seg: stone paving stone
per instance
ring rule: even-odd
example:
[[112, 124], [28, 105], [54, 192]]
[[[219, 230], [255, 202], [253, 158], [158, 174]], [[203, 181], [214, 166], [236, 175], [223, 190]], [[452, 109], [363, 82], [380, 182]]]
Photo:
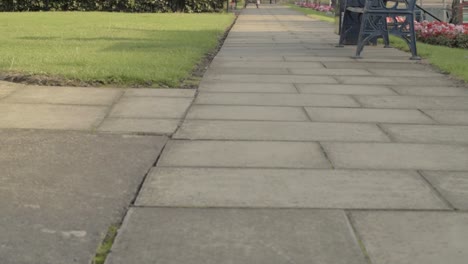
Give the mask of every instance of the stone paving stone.
[[438, 122], [440, 123], [447, 124], [453, 124], [468, 125], [468, 111], [462, 111], [442, 110], [423, 110], [425, 113], [429, 115]]
[[460, 210], [468, 210], [468, 172], [459, 172], [437, 171], [426, 171], [422, 172], [424, 176], [442, 195], [445, 198], [456, 208]]
[[314, 83], [335, 84], [339, 83], [333, 78], [328, 76], [316, 76], [294, 75], [259, 75], [237, 74], [205, 74], [204, 79], [207, 80], [242, 83], [243, 82], [271, 83]]
[[0, 81], [0, 99], [5, 97], [11, 94], [18, 89], [20, 89], [24, 87], [23, 85], [19, 84], [2, 81]]
[[186, 141], [178, 140], [169, 142], [157, 166], [165, 166], [206, 167], [234, 167], [297, 168], [329, 168], [330, 164], [325, 157], [320, 147], [317, 143], [309, 142], [275, 142], [253, 141]]
[[4, 100], [4, 102], [15, 103], [30, 103], [53, 104], [67, 104], [90, 105], [110, 105], [121, 95], [123, 91], [122, 89], [105, 88], [91, 88], [69, 87], [54, 87], [32, 86], [27, 86], [27, 87], [16, 92]]
[[337, 168], [376, 169], [401, 169], [442, 170], [448, 170], [459, 171], [468, 170], [468, 146], [425, 144], [382, 143], [336, 143], [326, 142], [322, 144], [333, 164]]
[[397, 93], [393, 91], [389, 88], [382, 85], [343, 85], [337, 84], [339, 85], [327, 84], [295, 84], [300, 92], [301, 93], [324, 94], [331, 94], [362, 95], [397, 95]]
[[387, 264], [391, 263], [406, 264], [438, 264], [442, 263], [459, 264], [465, 264], [468, 257], [468, 235], [468, 213], [434, 212], [372, 212], [353, 212], [352, 215], [358, 232], [361, 238], [372, 263], [375, 264]]
[[297, 89], [295, 88], [293, 84], [289, 84], [259, 83], [236, 83], [214, 82], [202, 81], [199, 87], [199, 91], [208, 92], [225, 92], [256, 93], [297, 93]]
[[367, 84], [376, 85], [388, 85], [395, 84], [395, 80], [391, 78], [383, 77], [379, 77], [359, 76], [346, 76], [344, 77], [340, 76], [335, 77], [342, 83], [345, 84], [352, 84], [369, 85]]
[[441, 143], [464, 144], [468, 144], [468, 126], [451, 126], [429, 125], [408, 125], [391, 124], [387, 125], [382, 125], [382, 127], [391, 137], [397, 141], [402, 142], [429, 143]]
[[246, 56], [225, 55], [221, 55], [219, 54], [214, 58], [213, 62], [217, 63], [237, 61], [254, 62], [259, 62], [257, 61], [266, 62], [271, 62], [284, 61], [284, 60], [283, 56], [273, 55], [269, 56], [265, 55], [261, 55], [255, 56], [256, 55]]
[[348, 76], [346, 75], [355, 76], [361, 76], [359, 75], [368, 76], [372, 74], [368, 71], [363, 69], [314, 69], [302, 68], [304, 69], [292, 68], [294, 69], [290, 69], [291, 74], [304, 75], [311, 75], [332, 76]]
[[299, 62], [351, 62], [355, 61], [355, 60], [349, 57], [333, 57], [305, 56], [285, 56], [284, 60], [286, 61]]
[[419, 77], [393, 77], [394, 80], [397, 85], [402, 85], [406, 86], [409, 84], [416, 86], [446, 86], [444, 87], [452, 86], [456, 86], [459, 84], [455, 81], [450, 80], [447, 78], [438, 77], [440, 78]]
[[0, 264], [46, 264], [91, 263], [101, 242], [109, 226], [120, 222], [136, 194], [145, 175], [154, 163], [166, 140], [165, 137], [100, 134], [66, 131], [20, 130], [0, 130], [0, 207], [1, 211], [0, 224]]
[[91, 130], [103, 120], [108, 110], [108, 107], [96, 106], [83, 106], [61, 105], [33, 104], [6, 104], [0, 103], [0, 128], [17, 128], [40, 129], [79, 130]]
[[375, 108], [396, 108], [415, 109], [456, 110], [468, 110], [468, 97], [444, 97], [438, 96], [432, 97], [428, 96], [424, 97], [420, 96], [366, 96], [356, 95], [355, 97], [364, 107]]
[[234, 120], [260, 120], [269, 121], [307, 121], [309, 120], [303, 109], [299, 107], [279, 107], [257, 106], [232, 106], [210, 105], [193, 105], [187, 115], [186, 119], [211, 119]]
[[345, 141], [378, 142], [387, 142], [391, 140], [375, 125], [369, 124], [335, 123], [290, 122], [247, 121], [233, 121], [189, 120], [184, 122], [181, 128], [176, 134], [174, 138], [185, 139], [207, 139], [230, 140], [267, 140], [290, 141]]
[[436, 76], [443, 77], [444, 75], [426, 69], [422, 70], [397, 69], [369, 69], [369, 71], [375, 75], [380, 76], [386, 76], [407, 77], [434, 77]]
[[187, 97], [192, 98], [195, 96], [196, 90], [194, 89], [180, 89], [170, 88], [164, 89], [144, 88], [136, 88], [132, 89], [127, 89], [124, 94], [124, 96], [133, 97]]
[[155, 168], [150, 174], [136, 203], [139, 206], [213, 207], [228, 207], [311, 208], [327, 208], [406, 209], [449, 209], [445, 204], [420, 177], [416, 172], [369, 171], [321, 170], [226, 169], [212, 168]]
[[120, 118], [107, 118], [98, 128], [99, 131], [114, 132], [128, 132], [151, 133], [163, 135], [170, 135], [174, 133], [178, 126], [181, 120], [175, 119], [142, 119]]
[[375, 123], [400, 123], [423, 124], [430, 124], [435, 122], [418, 110], [390, 109], [373, 109], [351, 108], [332, 108], [310, 107], [305, 107], [306, 110], [312, 121], [335, 122], [352, 122]]
[[400, 94], [404, 95], [408, 95], [431, 96], [468, 96], [468, 88], [458, 87], [416, 87], [406, 86], [408, 87], [402, 86], [393, 86], [392, 88]]
[[343, 95], [326, 95], [304, 94], [272, 94], [250, 93], [200, 93], [196, 99], [196, 104], [208, 104], [231, 105], [248, 105], [271, 106], [329, 106], [352, 107], [358, 107], [361, 106], [350, 97]]
[[181, 98], [159, 97], [126, 97], [128, 98], [123, 98], [115, 105], [110, 114], [111, 117], [138, 118], [182, 118], [192, 101], [192, 98]]
[[283, 61], [266, 63], [253, 61], [249, 62], [229, 61], [223, 61], [225, 62], [212, 63], [209, 68], [226, 67], [231, 67], [254, 68], [291, 68], [312, 68], [316, 69], [325, 67], [319, 62], [287, 62]]
[[279, 74], [283, 75], [291, 73], [285, 68], [249, 68], [227, 67], [217, 67], [215, 68], [210, 68], [206, 74], [210, 75], [213, 74], [237, 74], [235, 75], [241, 74], [245, 74], [260, 75], [264, 74], [266, 75]]
[[122, 229], [119, 233], [110, 255], [106, 264], [126, 264], [131, 263], [148, 264], [153, 263], [176, 264], [184, 263], [199, 264], [217, 264], [221, 263], [242, 264], [248, 263], [267, 264], [282, 264], [286, 263], [307, 264], [318, 262], [340, 264], [362, 264], [366, 263], [344, 213], [340, 211], [322, 210], [298, 210], [291, 209], [277, 210], [259, 209], [255, 210], [237, 209], [201, 209], [169, 208], [132, 208], [128, 213]]
[[326, 68], [333, 69], [352, 69], [350, 68], [357, 69], [389, 69], [404, 70], [402, 69], [409, 70], [423, 70], [427, 68], [423, 65], [414, 63], [382, 63], [374, 62], [376, 63], [368, 62], [357, 62], [352, 61], [348, 62], [323, 62]]

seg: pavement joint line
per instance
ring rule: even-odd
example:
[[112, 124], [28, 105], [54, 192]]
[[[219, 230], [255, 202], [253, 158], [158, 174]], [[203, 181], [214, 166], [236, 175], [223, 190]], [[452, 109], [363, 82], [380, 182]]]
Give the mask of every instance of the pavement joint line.
[[28, 105], [49, 105], [68, 106], [74, 106], [81, 107], [79, 106], [86, 107], [104, 107], [108, 108], [112, 106], [112, 104], [86, 104], [66, 103], [53, 103], [33, 102], [5, 102], [1, 100], [0, 101], [0, 105], [11, 105], [15, 104]]
[[309, 114], [306, 109], [306, 107], [301, 107], [304, 113], [310, 122], [317, 123], [315, 122], [314, 122], [310, 115]]
[[378, 129], [382, 131], [382, 133], [383, 133], [389, 138], [390, 142], [398, 142], [398, 140], [397, 139], [393, 137], [393, 135], [382, 126], [381, 123], [377, 123], [376, 125]]
[[348, 96], [354, 101], [362, 108], [364, 108], [364, 105], [354, 96], [356, 95], [350, 94], [346, 95]]
[[[281, 139], [283, 140], [265, 139], [223, 139], [203, 138], [199, 139], [183, 138], [171, 138], [171, 140], [176, 141], [188, 141], [193, 142], [197, 141], [214, 142], [218, 141], [219, 142], [276, 142], [293, 143], [297, 142], [308, 143], [321, 143], [319, 142], [328, 143], [366, 143], [370, 144], [375, 143], [401, 144], [434, 145], [443, 145], [448, 146], [454, 144], [442, 144], [438, 143], [436, 144], [428, 143], [430, 144], [414, 142], [413, 143], [401, 142], [379, 141], [375, 140], [371, 141], [360, 141], [338, 140], [313, 140], [307, 141], [302, 139], [300, 140], [287, 140]], [[468, 143], [463, 144], [468, 146]]]
[[300, 90], [297, 83], [292, 83], [292, 85], [296, 90], [298, 94], [301, 94]]
[[447, 209], [417, 209], [389, 208], [359, 208], [319, 207], [290, 207], [280, 206], [276, 207], [258, 206], [209, 206], [175, 205], [132, 205], [131, 208], [146, 208], [150, 209], [163, 208], [188, 209], [203, 209], [220, 210], [229, 209], [252, 210], [264, 209], [269, 210], [290, 210], [290, 209], [318, 211], [338, 211], [361, 212], [367, 211], [374, 212], [418, 212], [416, 213], [425, 212], [435, 212], [444, 213], [463, 214], [468, 213], [468, 211], [455, 211]]
[[177, 126], [173, 133], [172, 133], [170, 137], [172, 140], [172, 136], [176, 134], [178, 132], [182, 125], [185, 121], [189, 112], [193, 105], [195, 105], [196, 97], [197, 99], [199, 92], [197, 88], [194, 96], [191, 101], [189, 105], [186, 109], [184, 113], [181, 118], [180, 118]]
[[[435, 119], [429, 114], [423, 111], [425, 110], [422, 109], [416, 109], [424, 115], [431, 119], [435, 124], [441, 124], [440, 122], [439, 122]], [[460, 125], [458, 124], [450, 124], [453, 125]], [[447, 124], [442, 124], [444, 125], [445, 125]], [[468, 109], [467, 112], [468, 114]]]
[[395, 95], [399, 95], [404, 96], [404, 95], [400, 93], [395, 89], [394, 88], [392, 85], [383, 85], [383, 87], [387, 88], [395, 93]]
[[[394, 108], [372, 108], [366, 107], [366, 108], [358, 106], [352, 106], [354, 107], [346, 106], [326, 106], [328, 105], [321, 106], [317, 106], [308, 104], [298, 105], [283, 105], [267, 104], [263, 105], [255, 104], [226, 104], [218, 103], [220, 104], [207, 103], [203, 103], [195, 102], [195, 105], [203, 105], [224, 106], [249, 106], [274, 107], [307, 107], [328, 108], [342, 108], [363, 109], [396, 109]], [[406, 110], [415, 110], [411, 108], [407, 108], [409, 109], [405, 109]], [[337, 95], [340, 96], [347, 96], [345, 95]], [[399, 109], [403, 109], [405, 108], [397, 108]]]
[[332, 160], [329, 156], [322, 144], [323, 143], [318, 142], [317, 143], [319, 146], [322, 153], [326, 159], [329, 163], [332, 169], [335, 169], [336, 167]]
[[92, 125], [91, 130], [92, 131], [93, 131], [97, 130], [110, 115], [116, 104], [124, 97], [125, 91], [121, 91], [121, 92], [114, 100], [110, 106], [108, 106], [105, 116], [97, 123]]
[[458, 209], [446, 198], [439, 192], [425, 176], [423, 171], [419, 170], [416, 171], [421, 178], [436, 195], [441, 200], [452, 210], [458, 211]]
[[366, 248], [362, 238], [357, 229], [355, 225], [354, 220], [350, 212], [345, 210], [344, 213], [345, 216], [350, 229], [353, 237], [358, 245], [365, 259], [368, 264], [372, 264], [372, 262], [368, 252]]

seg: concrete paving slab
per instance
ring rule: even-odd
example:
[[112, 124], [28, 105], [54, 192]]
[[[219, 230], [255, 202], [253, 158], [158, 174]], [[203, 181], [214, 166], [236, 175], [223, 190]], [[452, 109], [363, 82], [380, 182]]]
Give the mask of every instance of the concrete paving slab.
[[437, 171], [423, 171], [422, 173], [427, 180], [432, 184], [443, 197], [449, 201], [451, 205], [460, 210], [468, 210], [468, 172], [459, 172]]
[[136, 203], [140, 206], [210, 207], [238, 207], [299, 208], [342, 208], [349, 209], [353, 208], [380, 209], [448, 209], [447, 206], [415, 172], [323, 170], [296, 170], [248, 169], [192, 168], [155, 168], [150, 174]]
[[200, 93], [194, 103], [199, 104], [235, 105], [246, 105], [269, 106], [329, 106], [352, 107], [360, 107], [360, 105], [349, 96], [341, 95], [326, 95], [304, 94], [273, 94], [251, 93], [233, 93], [229, 94], [223, 93]]
[[204, 79], [210, 81], [214, 81], [235, 82], [239, 83], [246, 82], [269, 83], [312, 83], [331, 84], [335, 84], [339, 83], [333, 78], [328, 76], [315, 76], [293, 75], [266, 75], [268, 74], [260, 75], [236, 74], [205, 74]]
[[307, 121], [309, 120], [302, 107], [284, 107], [262, 106], [233, 106], [211, 105], [193, 105], [190, 109], [185, 119], [208, 119], [231, 120], [241, 120], [284, 121]]
[[305, 107], [307, 112], [312, 121], [331, 122], [340, 122], [363, 123], [399, 123], [422, 124], [431, 124], [435, 122], [423, 113], [417, 110], [393, 109], [374, 109], [352, 108], [337, 108], [315, 107]]
[[230, 55], [222, 55], [218, 54], [214, 59], [213, 62], [229, 62], [236, 61], [255, 62], [259, 61], [264, 62], [273, 62], [284, 61], [284, 60], [283, 56], [275, 55], [270, 56], [266, 55], [252, 55], [248, 56]]
[[426, 97], [420, 96], [369, 96], [365, 95], [365, 96], [358, 95], [354, 97], [365, 107], [374, 108], [392, 108], [415, 109], [456, 110], [468, 110], [468, 97], [445, 97], [437, 96], [433, 97], [427, 96]]
[[74, 132], [29, 131], [25, 130], [0, 130], [0, 165], [2, 169], [0, 175], [0, 208], [2, 217], [0, 217], [0, 262], [7, 264], [19, 263], [36, 264], [90, 263], [109, 226], [118, 223], [125, 213], [146, 173], [154, 163], [166, 140], [164, 137], [151, 137], [93, 134]]
[[192, 98], [181, 98], [159, 97], [128, 97], [126, 98], [122, 98], [114, 107], [110, 113], [110, 117], [137, 118], [182, 118], [192, 101]]
[[459, 83], [453, 80], [451, 80], [447, 77], [443, 78], [443, 77], [436, 78], [438, 77], [393, 77], [397, 85], [402, 85], [406, 86], [409, 84], [416, 86], [447, 86], [445, 87], [452, 86], [457, 86]]
[[377, 264], [397, 263], [402, 264], [438, 264], [442, 263], [461, 264], [465, 263], [468, 256], [467, 240], [468, 226], [468, 213], [434, 212], [353, 212], [352, 217], [358, 232], [361, 238], [372, 263]]
[[354, 61], [352, 62], [323, 62], [325, 67], [331, 69], [348, 69], [352, 68], [357, 69], [382, 69], [387, 70], [385, 69], [406, 70], [423, 70], [428, 68], [422, 64], [412, 63], [388, 63], [368, 62], [364, 62]]
[[104, 118], [108, 109], [107, 107], [99, 106], [83, 106], [61, 105], [35, 104], [10, 104], [0, 103], [0, 128], [19, 128], [42, 129], [76, 130], [88, 130], [92, 129], [100, 123]]
[[309, 142], [278, 142], [256, 141], [192, 141], [179, 140], [175, 141], [170, 141], [166, 147], [164, 153], [158, 163], [158, 166], [187, 167], [243, 167], [247, 168], [251, 167], [266, 168], [329, 168], [330, 164], [325, 157], [320, 147], [317, 143]]
[[389, 88], [382, 85], [343, 85], [337, 84], [339, 85], [327, 84], [295, 84], [300, 93], [323, 94], [332, 94], [355, 95], [397, 95], [397, 93], [393, 91]]
[[225, 67], [231, 67], [254, 68], [307, 68], [311, 68], [315, 69], [324, 68], [323, 64], [319, 62], [287, 62], [283, 61], [277, 62], [271, 62], [267, 63], [254, 61], [249, 62], [229, 61], [224, 61], [222, 62], [215, 62], [210, 65], [210, 68]]
[[382, 127], [391, 137], [397, 141], [402, 142], [429, 143], [436, 143], [459, 144], [468, 144], [468, 126], [451, 126], [429, 125], [410, 125], [391, 124], [387, 125], [382, 125]]
[[436, 72], [434, 71], [430, 71], [426, 69], [422, 70], [397, 69], [369, 69], [369, 71], [375, 75], [380, 76], [386, 76], [407, 77], [442, 77], [445, 75]]
[[431, 96], [468, 96], [468, 88], [458, 87], [414, 87], [396, 86], [392, 86], [392, 89], [403, 95], [408, 95]]
[[129, 97], [185, 97], [192, 98], [195, 96], [196, 90], [194, 89], [180, 89], [170, 88], [164, 89], [142, 88], [137, 88], [133, 89], [127, 89], [125, 92], [124, 96]]
[[108, 132], [123, 133], [149, 133], [161, 135], [171, 135], [175, 132], [181, 120], [177, 119], [143, 119], [121, 118], [108, 118], [103, 121], [103, 123], [98, 127], [98, 131]]
[[241, 74], [262, 75], [271, 75], [273, 74], [286, 75], [291, 73], [285, 68], [260, 68], [228, 67], [214, 67], [216, 68], [211, 68], [207, 71], [206, 75], [223, 74], [237, 74], [235, 75]]
[[0, 81], [0, 99], [5, 97], [11, 94], [15, 91], [24, 87], [23, 85], [19, 84], [2, 81]]
[[316, 69], [300, 68], [302, 69], [297, 68], [294, 68], [290, 69], [291, 74], [304, 75], [310, 75], [331, 76], [369, 76], [372, 74], [368, 71], [363, 69]]
[[106, 264], [121, 264], [134, 263], [145, 264], [156, 263], [174, 264], [178, 263], [209, 264], [229, 263], [236, 264], [252, 263], [265, 264], [274, 264], [293, 263], [302, 264], [318, 262], [340, 264], [364, 264], [365, 260], [343, 212], [339, 211], [311, 210], [269, 210], [263, 209], [253, 210], [231, 209], [188, 209], [166, 208], [132, 208], [128, 214], [122, 230], [119, 234]]
[[344, 77], [340, 76], [335, 77], [343, 84], [347, 84], [372, 85], [388, 85], [395, 84], [395, 80], [391, 79], [393, 78], [382, 77], [352, 76], [346, 76]]
[[384, 169], [435, 170], [446, 170], [461, 171], [468, 170], [468, 146], [425, 144], [382, 143], [335, 143], [327, 142], [322, 144], [331, 161], [336, 168], [376, 169]]
[[254, 83], [231, 83], [208, 81], [204, 81], [200, 83], [199, 91], [206, 92], [227, 92], [250, 93], [298, 93], [296, 89], [293, 84]]
[[28, 86], [16, 92], [4, 100], [4, 102], [15, 103], [29, 103], [52, 104], [66, 104], [89, 105], [111, 105], [123, 93], [123, 89], [103, 88], [56, 87], [32, 86]]
[[307, 56], [303, 55], [305, 56], [286, 56], [284, 57], [284, 61], [298, 62], [351, 62], [355, 61], [355, 60], [349, 57], [336, 57], [316, 56]]
[[438, 122], [444, 124], [453, 124], [468, 125], [468, 111], [463, 111], [441, 110], [423, 110], [425, 113], [429, 115]]
[[371, 124], [331, 123], [293, 122], [244, 121], [229, 121], [221, 120], [217, 121], [209, 120], [186, 120], [173, 138], [182, 139], [206, 139], [229, 140], [265, 140], [288, 141], [340, 141], [373, 142], [387, 142], [391, 140], [375, 125]]

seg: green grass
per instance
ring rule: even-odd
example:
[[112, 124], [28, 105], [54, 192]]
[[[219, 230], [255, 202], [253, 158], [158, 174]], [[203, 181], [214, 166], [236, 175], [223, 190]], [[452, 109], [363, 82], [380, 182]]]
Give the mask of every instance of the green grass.
[[101, 244], [97, 250], [95, 257], [94, 256], [93, 264], [104, 264], [106, 258], [110, 251], [116, 236], [117, 236], [118, 227], [115, 225], [111, 225], [108, 229], [106, 236]]
[[36, 13], [0, 13], [0, 30], [1, 34], [0, 51], [0, 72], [53, 76], [93, 83], [99, 83], [126, 86], [136, 85], [177, 87], [181, 81], [189, 76], [203, 56], [217, 46], [218, 40], [234, 19], [234, 14], [143, 14], [84, 12], [38, 12]]
[[[464, 49], [456, 48], [452, 48], [441, 46], [431, 45], [419, 42], [417, 42], [418, 55], [426, 59], [433, 65], [445, 73], [449, 73], [463, 80], [468, 83], [468, 50]], [[397, 37], [391, 36], [390, 40], [393, 47], [407, 51], [409, 51], [407, 44], [401, 39]]]
[[335, 19], [334, 20], [334, 15], [327, 15], [326, 13], [317, 11], [309, 8], [304, 8], [297, 6], [293, 4], [286, 4], [292, 9], [301, 12], [312, 18], [318, 19], [322, 21], [330, 22], [334, 23]]

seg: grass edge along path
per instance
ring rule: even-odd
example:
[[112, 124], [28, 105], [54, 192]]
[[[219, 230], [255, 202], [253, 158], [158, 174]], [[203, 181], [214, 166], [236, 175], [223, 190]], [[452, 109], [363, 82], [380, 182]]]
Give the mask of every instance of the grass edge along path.
[[231, 14], [185, 14], [181, 13], [161, 14], [106, 13], [100, 12], [68, 12], [10, 13], [0, 15], [0, 29], [3, 39], [0, 45], [0, 79], [18, 82], [47, 85], [137, 87], [180, 87], [182, 82], [198, 71], [197, 65], [215, 51], [225, 33], [233, 23], [235, 16]]
[[329, 22], [334, 23], [335, 19], [334, 20], [334, 15], [328, 15], [322, 12], [317, 11], [309, 8], [306, 8], [300, 7], [294, 4], [287, 4], [290, 8], [296, 11], [298, 11], [312, 18], [319, 19], [319, 20]]
[[[443, 46], [431, 45], [418, 41], [417, 43], [418, 55], [425, 59], [427, 59], [430, 64], [443, 73], [449, 74], [468, 83], [468, 50], [457, 48], [451, 48]], [[319, 19], [323, 21], [334, 23], [334, 17], [325, 15], [323, 12], [319, 12], [308, 8], [299, 7], [293, 4], [287, 4], [290, 8], [305, 14], [313, 18]], [[390, 36], [391, 46], [404, 51], [409, 52], [409, 49], [406, 43], [401, 39], [394, 36]]]

